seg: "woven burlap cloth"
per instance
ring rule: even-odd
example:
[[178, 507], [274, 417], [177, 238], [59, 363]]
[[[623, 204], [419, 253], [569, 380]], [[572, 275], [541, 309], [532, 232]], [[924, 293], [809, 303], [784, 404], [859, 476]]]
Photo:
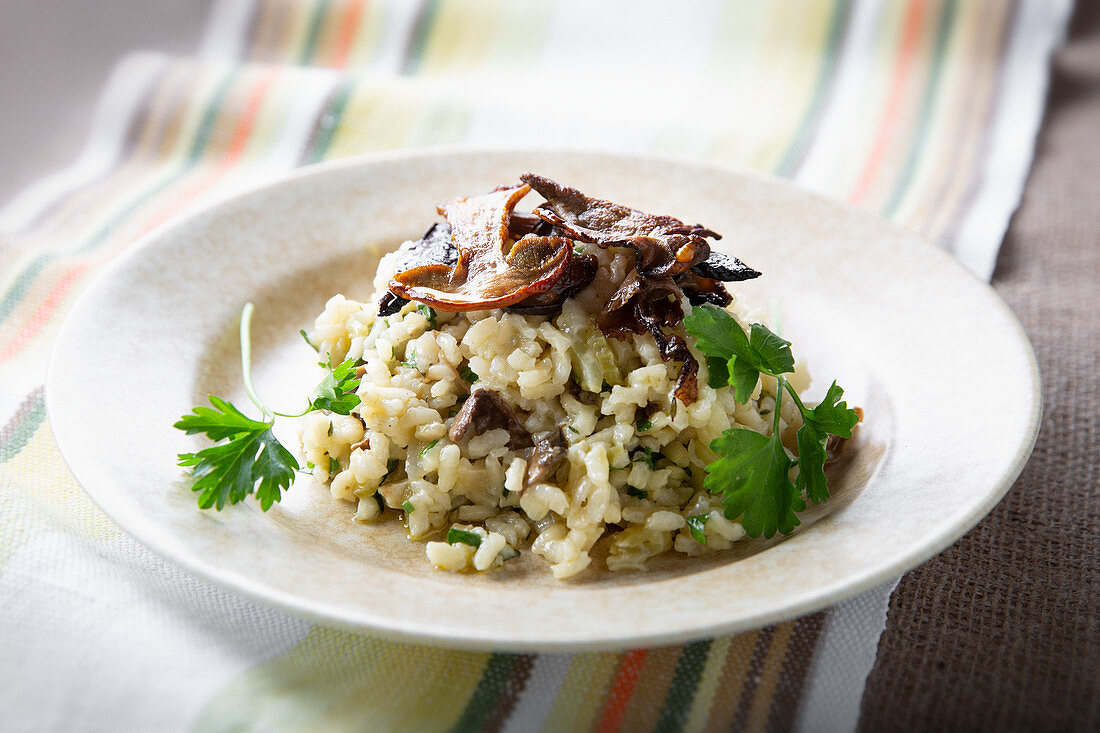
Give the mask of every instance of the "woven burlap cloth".
[[901, 720], [907, 730], [1100, 731], [1100, 406], [1097, 371], [1100, 360], [1100, 30], [1100, 2], [1079, 2], [1067, 46], [1055, 59], [1048, 110], [1025, 195], [1003, 245], [993, 284], [1019, 317], [1036, 350], [1043, 381], [1044, 416], [1035, 451], [1015, 486], [993, 512], [961, 541], [903, 579], [891, 600], [887, 625], [862, 704], [862, 730], [897, 730]]

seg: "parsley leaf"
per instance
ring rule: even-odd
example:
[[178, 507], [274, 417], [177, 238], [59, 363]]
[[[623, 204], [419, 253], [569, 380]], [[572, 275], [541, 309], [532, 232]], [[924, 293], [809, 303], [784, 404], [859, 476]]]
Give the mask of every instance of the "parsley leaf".
[[309, 337], [305, 329], [299, 329], [299, 333], [305, 341], [315, 352], [319, 352], [319, 347], [312, 342]]
[[653, 450], [647, 447], [642, 447], [633, 457], [631, 462], [641, 462], [646, 464], [650, 470], [655, 470], [655, 464], [657, 460], [663, 457], [661, 453], [652, 451]]
[[725, 516], [730, 519], [739, 518], [748, 536], [770, 538], [778, 531], [788, 535], [800, 522], [794, 513], [805, 509], [805, 503], [787, 474], [793, 463], [788, 456], [778, 435], [766, 436], [749, 429], [732, 428], [710, 443], [710, 448], [721, 457], [708, 465], [704, 485], [713, 493], [722, 493]]
[[[275, 412], [260, 400], [252, 384], [250, 330], [253, 305], [247, 302], [241, 311], [240, 330], [241, 363], [243, 383], [250, 400], [262, 414], [264, 420], [252, 420], [227, 401], [214, 395], [208, 396], [212, 407], [197, 406], [173, 425], [189, 435], [203, 434], [216, 444], [193, 453], [178, 453], [178, 464], [189, 469], [193, 479], [192, 490], [199, 494], [198, 503], [202, 509], [214, 507], [220, 510], [227, 504], [237, 504], [253, 493], [265, 511], [282, 498], [282, 492], [288, 488], [300, 467], [295, 457], [278, 440], [272, 431], [276, 415], [287, 417], [298, 417], [314, 410], [325, 410], [346, 415], [360, 402], [355, 392], [360, 381], [355, 360], [347, 360], [333, 369], [330, 354], [327, 366], [330, 371], [311, 395], [308, 408], [297, 416]], [[330, 474], [339, 471], [339, 463], [330, 457]], [[301, 331], [303, 338], [313, 346], [305, 332]], [[334, 427], [330, 421], [328, 431], [331, 436]]]
[[851, 437], [852, 431], [859, 422], [859, 417], [854, 409], [849, 409], [844, 401], [840, 399], [843, 395], [843, 389], [834, 381], [829, 388], [823, 401], [811, 410], [807, 410], [788, 384], [788, 391], [795, 397], [803, 414], [803, 418], [806, 424], [812, 424], [819, 432], [845, 437]]
[[465, 381], [470, 384], [476, 383], [480, 377], [467, 365], [465, 365], [460, 368], [459, 373], [460, 377]]
[[343, 415], [349, 415], [352, 409], [360, 404], [360, 398], [356, 393], [361, 381], [361, 376], [357, 374], [358, 364], [355, 359], [347, 359], [329, 372], [317, 386], [309, 400], [310, 406], [307, 411], [318, 410], [326, 410]]
[[712, 305], [694, 307], [684, 321], [687, 331], [696, 337], [698, 347], [706, 356], [710, 376], [708, 383], [712, 388], [731, 384], [735, 390], [735, 399], [742, 404], [750, 399], [762, 372], [775, 376], [794, 371], [794, 362], [789, 343], [760, 324], [752, 324], [748, 335], [739, 323], [725, 310]]
[[710, 514], [696, 515], [687, 517], [686, 520], [691, 536], [702, 545], [706, 545], [705, 525], [709, 518]]
[[796, 479], [796, 488], [816, 504], [826, 501], [830, 496], [824, 471], [827, 441], [830, 434], [842, 437], [851, 437], [853, 429], [859, 420], [857, 413], [847, 408], [846, 402], [840, 401], [843, 391], [834, 381], [827, 392], [824, 400], [812, 410], [807, 410], [792, 389], [787, 385], [789, 391], [802, 409], [804, 423], [797, 433], [796, 438], [799, 455], [799, 473]]
[[254, 492], [264, 511], [281, 498], [282, 491], [289, 487], [299, 466], [295, 458], [274, 436], [271, 430], [274, 420], [264, 422], [252, 420], [221, 398], [211, 395], [209, 399], [214, 408], [198, 407], [175, 423], [175, 427], [189, 434], [203, 433], [216, 442], [228, 440], [227, 443], [212, 446], [193, 453], [178, 453], [179, 465], [190, 468], [195, 480], [191, 488], [198, 494], [199, 507], [222, 509], [226, 503], [235, 504]]
[[[807, 408], [783, 375], [794, 370], [794, 362], [789, 343], [760, 324], [752, 324], [747, 334], [739, 323], [724, 309], [706, 305], [693, 309], [685, 320], [687, 331], [697, 338], [697, 345], [707, 358], [710, 386], [717, 388], [728, 385], [734, 388], [736, 401], [746, 403], [755, 390], [761, 373], [776, 377], [777, 383], [771, 437], [745, 429], [732, 428], [710, 444], [720, 458], [707, 466], [707, 477], [704, 484], [712, 493], [723, 495], [724, 514], [731, 519], [739, 517], [747, 535], [771, 537], [777, 531], [788, 534], [800, 523], [794, 513], [805, 508], [804, 496], [815, 504], [828, 500], [829, 494], [824, 468], [829, 434], [849, 438], [860, 417], [840, 399], [844, 392], [834, 380], [821, 404], [812, 409]], [[780, 408], [784, 391], [789, 393], [801, 413], [803, 424], [796, 435], [799, 459], [792, 461], [787, 455], [779, 436]], [[798, 471], [794, 483], [789, 479], [789, 471], [797, 463]]]
[[431, 307], [422, 303], [418, 303], [417, 308], [418, 312], [425, 317], [428, 322], [429, 329], [434, 329], [436, 325], [437, 312]]
[[472, 546], [476, 548], [480, 546], [482, 539], [480, 535], [474, 532], [466, 531], [453, 527], [449, 528], [446, 537], [447, 544], [463, 543]]

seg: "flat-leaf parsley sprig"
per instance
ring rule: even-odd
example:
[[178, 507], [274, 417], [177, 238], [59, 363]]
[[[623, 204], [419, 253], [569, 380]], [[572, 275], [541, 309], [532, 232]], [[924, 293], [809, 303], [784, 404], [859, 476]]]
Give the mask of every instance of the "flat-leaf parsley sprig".
[[240, 338], [243, 383], [250, 400], [262, 414], [262, 420], [251, 419], [229, 402], [215, 395], [208, 395], [212, 407], [198, 406], [173, 425], [189, 435], [204, 434], [217, 444], [193, 453], [178, 453], [179, 466], [190, 468], [194, 480], [191, 489], [199, 494], [198, 503], [203, 510], [212, 507], [221, 510], [227, 503], [235, 505], [254, 492], [264, 512], [282, 498], [282, 492], [288, 488], [300, 466], [294, 456], [278, 441], [272, 430], [276, 416], [300, 417], [311, 411], [324, 410], [347, 416], [360, 400], [356, 392], [360, 382], [356, 360], [349, 359], [334, 367], [328, 362], [329, 372], [310, 396], [308, 408], [295, 416], [273, 411], [257, 395], [251, 379], [250, 330], [253, 305], [247, 302], [241, 313]]
[[[757, 323], [751, 325], [748, 334], [726, 310], [708, 304], [694, 308], [684, 321], [687, 331], [697, 338], [697, 345], [707, 358], [710, 387], [732, 386], [737, 403], [745, 403], [751, 398], [761, 374], [767, 374], [777, 379], [771, 436], [767, 436], [747, 428], [731, 428], [709, 445], [720, 457], [708, 465], [705, 486], [712, 493], [723, 495], [724, 515], [731, 520], [739, 517], [747, 535], [770, 537], [777, 532], [788, 534], [801, 523], [795, 513], [805, 508], [804, 496], [815, 504], [828, 500], [829, 493], [824, 469], [828, 436], [850, 437], [861, 417], [841, 400], [843, 390], [834, 380], [821, 404], [808, 409], [783, 374], [794, 372], [794, 361], [789, 342]], [[788, 393], [802, 414], [803, 425], [796, 434], [798, 458], [791, 460], [779, 437], [780, 413], [784, 392]], [[796, 464], [799, 470], [793, 483], [788, 474]]]

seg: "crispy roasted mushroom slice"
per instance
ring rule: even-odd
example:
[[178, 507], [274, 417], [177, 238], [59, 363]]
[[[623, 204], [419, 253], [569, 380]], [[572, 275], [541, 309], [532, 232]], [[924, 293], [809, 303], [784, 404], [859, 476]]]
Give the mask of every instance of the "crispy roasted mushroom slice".
[[720, 281], [698, 275], [695, 268], [679, 276], [676, 281], [691, 305], [696, 306], [704, 304], [710, 304], [724, 307], [732, 303], [732, 297]]
[[506, 307], [509, 311], [526, 315], [544, 315], [557, 312], [565, 299], [574, 295], [588, 285], [595, 277], [599, 265], [596, 257], [589, 255], [578, 255], [574, 254], [568, 267], [559, 280], [548, 290], [543, 293], [532, 296], [514, 305]]
[[564, 238], [527, 234], [510, 246], [509, 225], [514, 206], [530, 189], [525, 185], [503, 188], [481, 196], [454, 199], [440, 208], [450, 227], [454, 245], [460, 254], [453, 266], [442, 264], [424, 264], [393, 275], [388, 288], [400, 297], [422, 302], [444, 311], [466, 311], [504, 307], [551, 289], [567, 270], [572, 258], [572, 244]]
[[379, 312], [379, 316], [384, 317], [398, 313], [409, 301], [387, 290], [381, 297], [378, 304]]
[[664, 361], [681, 361], [683, 365], [674, 393], [685, 405], [691, 405], [698, 397], [697, 371], [698, 364], [683, 338], [664, 330], [683, 321], [684, 315], [680, 302], [683, 292], [671, 278], [645, 278], [634, 272], [629, 274], [602, 312], [596, 316], [596, 324], [604, 334], [612, 338], [624, 339], [628, 333], [651, 333]]
[[553, 227], [547, 222], [533, 214], [518, 213], [513, 211], [508, 226], [510, 235], [515, 238], [518, 239], [527, 234], [548, 235], [552, 232]]
[[[421, 265], [441, 265], [452, 267], [458, 260], [459, 252], [452, 242], [450, 227], [444, 223], [435, 223], [425, 233], [420, 240], [404, 242], [393, 256], [394, 274], [401, 273]], [[379, 315], [384, 317], [398, 312], [409, 301], [388, 290], [379, 300]]]
[[524, 487], [541, 482], [552, 474], [554, 470], [566, 456], [569, 447], [562, 428], [558, 427], [542, 436], [536, 441], [528, 461], [524, 482]]
[[759, 277], [761, 273], [746, 265], [737, 258], [717, 251], [711, 251], [707, 258], [691, 268], [693, 272], [703, 277], [724, 282], [730, 282], [743, 281]]
[[510, 439], [507, 445], [511, 449], [527, 448], [533, 445], [531, 435], [520, 423], [509, 405], [497, 392], [486, 388], [480, 388], [471, 393], [454, 419], [447, 435], [453, 443], [472, 435], [480, 435], [494, 429], [504, 429], [509, 433]]
[[581, 192], [532, 173], [526, 173], [520, 178], [546, 199], [546, 203], [536, 209], [534, 213], [565, 232], [570, 237], [579, 241], [595, 243], [602, 247], [613, 245], [627, 246], [635, 250], [638, 271], [647, 276], [665, 276], [678, 274], [707, 259], [710, 249], [706, 237], [718, 237], [715, 233], [699, 225], [688, 225], [674, 217], [650, 214], [611, 202], [586, 196]]

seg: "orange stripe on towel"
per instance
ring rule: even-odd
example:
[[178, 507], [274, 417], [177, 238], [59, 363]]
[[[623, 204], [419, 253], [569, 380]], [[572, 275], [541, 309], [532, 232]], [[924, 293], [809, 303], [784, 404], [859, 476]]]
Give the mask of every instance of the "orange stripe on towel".
[[861, 204], [871, 189], [871, 185], [878, 174], [884, 161], [889, 143], [894, 134], [898, 119], [909, 91], [909, 86], [914, 60], [919, 43], [920, 31], [927, 6], [927, 0], [914, 0], [907, 10], [897, 62], [892, 79], [891, 88], [880, 127], [866, 165], [849, 199], [852, 204], [857, 205]]

